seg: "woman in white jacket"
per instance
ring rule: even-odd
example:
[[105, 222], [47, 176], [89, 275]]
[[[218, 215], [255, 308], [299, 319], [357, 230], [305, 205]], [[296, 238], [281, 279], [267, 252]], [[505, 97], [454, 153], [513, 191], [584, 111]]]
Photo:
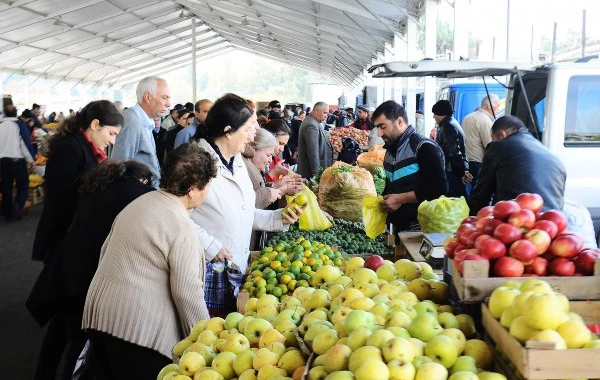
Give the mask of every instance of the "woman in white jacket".
[[204, 247], [207, 264], [206, 272], [205, 297], [208, 308], [212, 316], [223, 316], [236, 309], [235, 296], [241, 284], [241, 275], [246, 272], [249, 254], [249, 246], [252, 230], [277, 231], [286, 230], [288, 226], [296, 221], [302, 210], [297, 208], [297, 213], [283, 214], [281, 209], [274, 211], [255, 209], [255, 193], [241, 154], [246, 143], [253, 139], [258, 126], [256, 114], [244, 99], [234, 94], [226, 94], [215, 102], [205, 120], [205, 135], [196, 143], [217, 158], [218, 172], [217, 177], [212, 181], [208, 196], [202, 204], [191, 212], [192, 219], [197, 224]]

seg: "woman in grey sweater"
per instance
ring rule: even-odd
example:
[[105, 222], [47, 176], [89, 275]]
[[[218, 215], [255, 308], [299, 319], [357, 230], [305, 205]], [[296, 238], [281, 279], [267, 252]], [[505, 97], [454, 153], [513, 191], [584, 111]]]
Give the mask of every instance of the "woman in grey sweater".
[[189, 211], [200, 205], [208, 195], [209, 181], [217, 175], [215, 161], [209, 153], [195, 146], [185, 144], [169, 153], [161, 174], [160, 190], [148, 193], [136, 199], [118, 215], [102, 248], [99, 266], [87, 293], [82, 326], [89, 334], [99, 379], [128, 379], [134, 369], [136, 378], [145, 379], [154, 378], [163, 366], [171, 362], [171, 350], [176, 343], [188, 335], [196, 321], [209, 318], [204, 296], [205, 260], [204, 251], [194, 224], [190, 218]]

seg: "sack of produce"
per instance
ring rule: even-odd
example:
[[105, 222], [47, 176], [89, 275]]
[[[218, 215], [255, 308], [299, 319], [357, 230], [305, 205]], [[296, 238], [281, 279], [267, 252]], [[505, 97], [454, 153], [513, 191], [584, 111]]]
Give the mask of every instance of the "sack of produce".
[[363, 222], [365, 226], [365, 233], [369, 238], [374, 239], [378, 236], [386, 232], [386, 227], [387, 211], [384, 210], [381, 205], [382, 196], [370, 197], [365, 197], [363, 201]]
[[374, 176], [378, 167], [382, 168], [386, 151], [381, 145], [377, 145], [372, 149], [359, 155], [357, 159], [357, 162], [359, 166], [370, 171]]
[[344, 137], [349, 137], [355, 140], [359, 145], [364, 146], [368, 145], [369, 131], [365, 131], [354, 128], [344, 127], [338, 127], [330, 130], [329, 138], [333, 148], [335, 154], [339, 154], [343, 148], [342, 139]]
[[319, 206], [317, 198], [313, 192], [305, 185], [304, 185], [302, 190], [294, 196], [286, 196], [286, 200], [289, 208], [294, 203], [301, 207], [304, 207], [304, 211], [300, 216], [298, 221], [300, 230], [309, 231], [323, 231], [329, 228], [333, 225], [324, 213]]
[[424, 201], [419, 205], [417, 218], [423, 232], [426, 233], [455, 233], [461, 223], [469, 214], [469, 208], [464, 197], [456, 198], [441, 196], [440, 198], [430, 201]]
[[358, 221], [362, 220], [362, 213], [363, 199], [368, 196], [377, 196], [372, 175], [365, 169], [338, 161], [324, 171], [319, 184], [318, 201], [322, 209], [330, 214], [334, 217], [350, 221]]

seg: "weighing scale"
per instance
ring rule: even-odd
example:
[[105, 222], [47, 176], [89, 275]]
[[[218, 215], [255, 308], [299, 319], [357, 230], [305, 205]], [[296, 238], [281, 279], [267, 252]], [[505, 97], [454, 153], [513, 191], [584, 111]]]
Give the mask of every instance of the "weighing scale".
[[425, 259], [427, 263], [431, 265], [435, 269], [442, 269], [444, 260], [445, 252], [443, 246], [444, 241], [447, 237], [453, 235], [450, 233], [423, 233], [423, 240], [420, 247], [419, 252]]

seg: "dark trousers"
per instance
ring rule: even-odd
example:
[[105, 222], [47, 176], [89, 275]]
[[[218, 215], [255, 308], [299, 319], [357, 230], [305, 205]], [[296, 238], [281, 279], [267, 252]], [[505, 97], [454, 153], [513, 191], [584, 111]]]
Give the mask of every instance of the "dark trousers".
[[470, 194], [472, 190], [475, 186], [477, 182], [478, 174], [480, 170], [481, 166], [481, 162], [469, 161], [469, 171], [473, 178], [471, 183], [466, 186], [467, 197], [470, 197]]
[[[18, 217], [15, 213], [20, 213], [23, 209], [27, 200], [28, 196], [29, 181], [27, 167], [25, 159], [0, 158], [0, 178], [2, 198], [2, 215], [8, 219]], [[13, 206], [13, 184], [16, 180], [17, 195]]]
[[[48, 322], [46, 333], [41, 348], [35, 375], [35, 380], [53, 380], [57, 378], [57, 371], [62, 373], [61, 379], [66, 380], [72, 379], [74, 367], [87, 339], [86, 335], [81, 329], [82, 315], [70, 315], [58, 314]], [[62, 371], [58, 371], [62, 358], [63, 360]]]
[[[152, 349], [140, 346], [117, 338], [105, 333], [94, 330], [87, 330], [92, 344], [92, 355], [97, 372], [97, 380], [127, 380], [132, 378], [141, 379], [155, 379], [160, 370], [165, 366], [172, 363], [172, 359], [169, 358]], [[134, 368], [131, 363], [137, 363]]]
[[466, 191], [465, 186], [462, 182], [462, 177], [458, 177], [454, 172], [446, 172], [449, 188], [448, 192], [447, 197], [459, 197], [463, 196], [466, 197]]

